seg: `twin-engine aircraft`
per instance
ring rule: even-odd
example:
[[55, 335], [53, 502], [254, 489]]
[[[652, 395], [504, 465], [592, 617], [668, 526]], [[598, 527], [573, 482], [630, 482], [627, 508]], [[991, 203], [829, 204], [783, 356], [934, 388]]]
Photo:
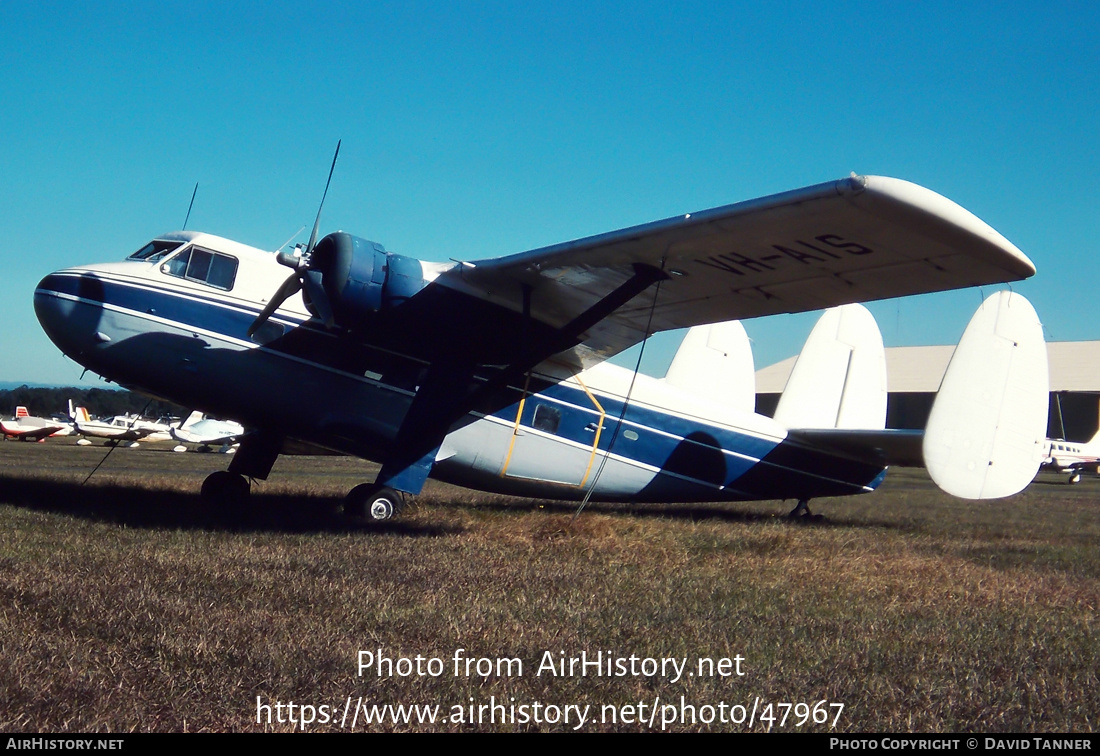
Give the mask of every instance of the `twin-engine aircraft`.
[[[71, 267], [45, 276], [34, 293], [36, 313], [46, 333], [65, 354], [110, 381], [244, 424], [248, 429], [227, 471], [211, 474], [202, 486], [203, 496], [230, 506], [247, 500], [251, 479], [266, 479], [280, 452], [302, 444], [381, 462], [377, 478], [350, 491], [345, 510], [386, 520], [431, 477], [485, 491], [572, 500], [706, 502], [767, 499], [797, 499], [794, 514], [806, 514], [811, 498], [873, 492], [891, 464], [925, 464], [942, 489], [972, 499], [1010, 495], [1029, 483], [1043, 457], [1047, 400], [1046, 352], [1037, 315], [1022, 296], [1000, 291], [980, 307], [954, 356], [925, 433], [885, 430], [886, 366], [878, 327], [859, 302], [1018, 280], [1034, 275], [1034, 265], [1021, 251], [974, 215], [932, 191], [899, 179], [853, 175], [849, 178], [495, 259], [443, 264], [416, 260], [341, 231], [317, 240], [320, 212], [304, 252], [275, 254], [208, 234], [178, 231], [156, 238], [120, 262]], [[736, 320], [829, 308], [803, 351], [774, 419], [755, 414], [751, 351]], [[655, 332], [692, 327], [667, 376], [659, 381], [604, 362]]]
[[1075, 484], [1081, 481], [1082, 471], [1100, 472], [1100, 430], [1087, 442], [1073, 442], [1060, 439], [1046, 439], [1043, 468], [1058, 473], [1069, 473], [1066, 483]]

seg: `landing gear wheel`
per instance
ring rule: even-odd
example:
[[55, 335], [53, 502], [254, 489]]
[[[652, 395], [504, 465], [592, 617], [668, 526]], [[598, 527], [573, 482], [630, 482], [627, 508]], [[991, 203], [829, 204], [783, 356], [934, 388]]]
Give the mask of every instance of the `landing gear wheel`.
[[814, 515], [810, 510], [808, 506], [809, 499], [800, 499], [795, 507], [788, 515], [788, 519], [802, 523], [819, 522], [824, 520], [824, 516], [820, 515]]
[[225, 471], [219, 471], [211, 474], [203, 482], [200, 495], [204, 502], [216, 506], [220, 509], [242, 509], [248, 503], [250, 496], [250, 485], [246, 478], [238, 474]]
[[390, 488], [373, 484], [362, 484], [352, 489], [347, 495], [345, 501], [345, 513], [352, 517], [360, 517], [376, 521], [386, 521], [391, 519], [399, 513], [404, 504], [404, 498], [401, 493]]
[[788, 518], [793, 520], [809, 516], [812, 516], [808, 507], [808, 499], [799, 499], [794, 509], [789, 512]]
[[1081, 480], [1081, 475], [1080, 471], [1075, 471], [1071, 473], [1071, 474], [1067, 482], [1068, 484], [1073, 485], [1079, 483]]

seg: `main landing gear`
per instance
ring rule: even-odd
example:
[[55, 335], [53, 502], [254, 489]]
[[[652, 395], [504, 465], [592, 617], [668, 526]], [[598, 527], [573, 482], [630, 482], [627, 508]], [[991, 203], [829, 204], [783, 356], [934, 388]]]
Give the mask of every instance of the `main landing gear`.
[[[346, 516], [380, 522], [390, 520], [400, 513], [405, 503], [404, 495], [391, 488], [374, 484], [361, 484], [352, 489], [346, 496], [344, 508]], [[200, 495], [204, 502], [222, 512], [241, 512], [250, 502], [250, 485], [248, 479], [242, 475], [227, 471], [219, 471], [211, 474], [204, 480]]]
[[204, 480], [200, 494], [203, 501], [222, 509], [240, 509], [247, 505], [250, 497], [250, 485], [248, 479], [237, 473], [226, 471], [219, 471], [211, 474]]
[[350, 517], [357, 517], [377, 521], [384, 521], [389, 520], [396, 516], [404, 506], [404, 495], [394, 489], [376, 484], [361, 484], [352, 489], [345, 498], [345, 514]]
[[818, 522], [825, 519], [822, 515], [814, 515], [810, 510], [808, 506], [809, 498], [805, 499], [799, 499], [797, 504], [788, 515], [788, 519], [800, 522]]
[[[201, 491], [203, 501], [220, 511], [243, 513], [247, 508], [250, 496], [250, 479], [266, 480], [278, 455], [282, 442], [281, 438], [258, 433], [244, 438], [227, 471], [214, 472], [205, 479]], [[345, 499], [344, 511], [347, 516], [386, 522], [396, 516], [405, 504], [404, 494], [390, 487], [374, 483], [358, 485], [349, 492]]]

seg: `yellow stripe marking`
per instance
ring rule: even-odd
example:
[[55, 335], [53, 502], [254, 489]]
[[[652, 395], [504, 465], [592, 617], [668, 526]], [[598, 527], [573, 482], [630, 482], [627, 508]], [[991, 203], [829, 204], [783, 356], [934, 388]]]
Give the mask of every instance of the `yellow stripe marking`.
[[598, 410], [600, 414], [595, 435], [592, 451], [587, 467], [578, 488], [583, 488], [589, 476], [596, 456], [606, 414], [605, 410], [580, 377], [579, 373], [574, 375], [574, 377], [583, 389], [590, 400]]
[[517, 436], [518, 436], [526, 398], [528, 394], [529, 383], [530, 379], [530, 371], [526, 375], [523, 393], [519, 405], [513, 429], [513, 433], [505, 460], [500, 473], [500, 477], [505, 477], [513, 452]]

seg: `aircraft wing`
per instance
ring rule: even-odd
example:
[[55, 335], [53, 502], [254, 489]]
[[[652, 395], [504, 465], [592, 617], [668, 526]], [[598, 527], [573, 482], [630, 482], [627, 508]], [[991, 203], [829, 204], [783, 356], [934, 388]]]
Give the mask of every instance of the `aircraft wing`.
[[12, 424], [0, 422], [0, 431], [5, 436], [22, 439], [26, 438], [36, 440], [43, 439], [63, 429], [63, 426], [58, 424], [45, 424], [35, 427], [30, 427], [26, 425]]
[[853, 177], [491, 260], [467, 263], [440, 274], [435, 283], [518, 312], [554, 329], [575, 330], [570, 344], [552, 344], [543, 353], [554, 362], [587, 368], [642, 340], [648, 326], [651, 333], [713, 322], [819, 309], [832, 306], [1023, 279], [1036, 272], [1030, 260], [1004, 237], [961, 206], [923, 187], [891, 177]]

